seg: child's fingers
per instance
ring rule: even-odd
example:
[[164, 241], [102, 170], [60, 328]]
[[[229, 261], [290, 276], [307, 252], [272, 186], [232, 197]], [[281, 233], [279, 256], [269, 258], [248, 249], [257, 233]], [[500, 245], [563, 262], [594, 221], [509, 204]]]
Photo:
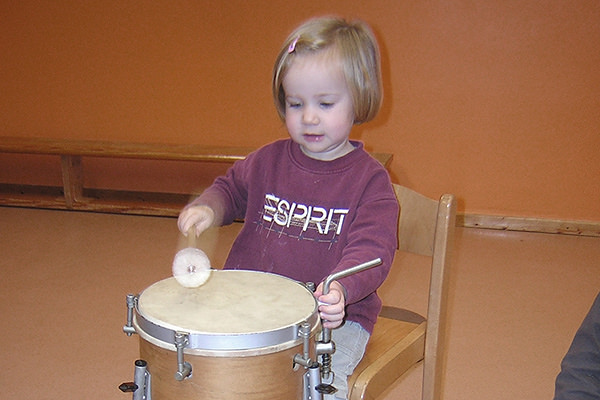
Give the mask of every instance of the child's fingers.
[[324, 327], [329, 328], [335, 328], [342, 324], [344, 317], [344, 312], [331, 314], [320, 312], [320, 316], [322, 320], [323, 324]]
[[345, 299], [343, 293], [343, 289], [339, 283], [333, 280], [330, 287], [330, 291], [325, 295], [322, 294], [323, 283], [319, 284], [314, 294], [319, 303], [319, 315], [323, 322], [323, 327], [334, 329], [341, 325], [345, 316]]
[[342, 304], [338, 303], [331, 304], [325, 303], [321, 303], [319, 306], [319, 312], [326, 315], [334, 315], [343, 314], [344, 312], [344, 307]]
[[191, 209], [186, 209], [180, 213], [177, 223], [179, 230], [186, 236], [189, 230], [194, 224], [194, 215]]
[[213, 219], [212, 211], [207, 207], [200, 206], [202, 207], [191, 207], [182, 211], [178, 218], [177, 224], [180, 231], [185, 235], [187, 235], [190, 229], [194, 227], [196, 236], [198, 236], [212, 225]]

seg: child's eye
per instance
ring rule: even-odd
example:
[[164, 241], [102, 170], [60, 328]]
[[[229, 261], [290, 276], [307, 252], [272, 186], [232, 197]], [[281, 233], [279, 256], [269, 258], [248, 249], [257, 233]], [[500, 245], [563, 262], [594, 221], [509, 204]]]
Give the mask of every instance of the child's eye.
[[334, 103], [332, 102], [320, 102], [320, 106], [323, 108], [330, 108], [334, 106]]
[[301, 107], [301, 103], [299, 102], [288, 102], [288, 107], [291, 108], [297, 108]]

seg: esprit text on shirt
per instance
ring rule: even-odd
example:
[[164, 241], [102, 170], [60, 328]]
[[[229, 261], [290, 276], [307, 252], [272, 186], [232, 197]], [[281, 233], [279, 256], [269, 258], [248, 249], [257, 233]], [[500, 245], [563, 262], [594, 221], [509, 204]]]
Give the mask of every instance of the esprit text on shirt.
[[303, 231], [315, 227], [320, 234], [327, 235], [331, 230], [335, 230], [336, 235], [340, 234], [345, 217], [350, 210], [341, 208], [333, 208], [327, 209], [321, 206], [307, 205], [289, 201], [281, 198], [273, 194], [266, 194], [265, 199], [263, 219], [268, 222], [273, 222], [281, 227], [301, 226]]

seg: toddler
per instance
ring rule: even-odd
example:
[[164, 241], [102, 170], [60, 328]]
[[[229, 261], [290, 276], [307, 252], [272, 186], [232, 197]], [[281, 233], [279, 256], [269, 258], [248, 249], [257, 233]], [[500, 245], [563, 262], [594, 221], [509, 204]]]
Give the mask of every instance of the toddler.
[[[366, 152], [361, 142], [348, 139], [353, 126], [373, 119], [379, 110], [382, 96], [378, 45], [370, 29], [361, 21], [350, 22], [334, 17], [311, 19], [298, 27], [285, 41], [274, 65], [272, 87], [277, 112], [286, 125], [290, 137], [266, 145], [235, 164], [198, 197], [183, 209], [178, 220], [178, 228], [184, 233], [194, 227], [198, 235], [209, 227], [230, 224], [236, 219], [244, 219], [244, 224], [230, 251], [224, 268], [267, 271], [303, 282], [318, 282], [315, 295], [320, 303], [319, 312], [325, 327], [331, 328], [336, 351], [332, 357], [333, 385], [339, 390], [328, 399], [345, 399], [347, 395], [347, 379], [361, 359], [382, 304], [376, 292], [388, 274], [397, 245], [398, 204], [388, 175], [383, 166]], [[328, 275], [380, 257], [382, 265], [332, 282], [328, 295], [322, 295], [323, 281]]]

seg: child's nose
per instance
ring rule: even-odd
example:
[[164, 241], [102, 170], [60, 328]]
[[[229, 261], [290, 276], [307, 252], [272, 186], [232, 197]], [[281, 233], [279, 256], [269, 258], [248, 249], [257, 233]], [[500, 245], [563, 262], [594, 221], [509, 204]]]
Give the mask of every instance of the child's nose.
[[319, 123], [319, 118], [317, 110], [314, 109], [314, 107], [308, 106], [309, 107], [305, 107], [303, 114], [303, 123], [306, 124], [310, 125], [314, 125]]

